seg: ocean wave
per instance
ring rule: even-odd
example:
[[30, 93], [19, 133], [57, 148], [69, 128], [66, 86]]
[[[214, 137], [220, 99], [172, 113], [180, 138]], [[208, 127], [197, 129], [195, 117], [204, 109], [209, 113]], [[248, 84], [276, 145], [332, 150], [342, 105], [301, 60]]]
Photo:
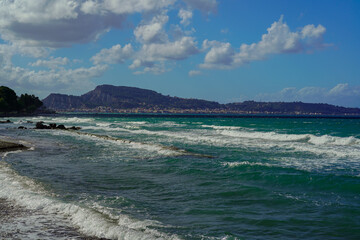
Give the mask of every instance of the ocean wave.
[[13, 201], [27, 209], [44, 212], [55, 221], [59, 220], [59, 214], [63, 219], [67, 219], [74, 227], [79, 229], [84, 234], [101, 238], [116, 239], [180, 239], [175, 235], [169, 235], [152, 228], [161, 225], [159, 222], [147, 220], [138, 220], [125, 215], [113, 216], [109, 215], [104, 211], [100, 211], [96, 208], [89, 208], [80, 206], [74, 203], [66, 203], [52, 197], [35, 182], [31, 179], [19, 175], [3, 162], [0, 162], [0, 197]]
[[138, 142], [106, 135], [102, 135], [84, 132], [72, 131], [48, 131], [54, 135], [72, 135], [72, 136], [76, 135], [81, 138], [82, 137], [87, 139], [91, 139], [103, 143], [104, 141], [121, 145], [122, 146], [126, 145], [127, 147], [152, 152], [157, 156], [174, 156], [187, 155], [197, 157], [210, 158], [214, 157], [209, 155], [200, 153], [190, 152], [184, 149], [178, 148], [174, 146], [169, 146], [152, 143]]
[[278, 133], [271, 131], [272, 132], [249, 131], [248, 130], [244, 131], [222, 130], [218, 130], [217, 132], [223, 135], [238, 138], [258, 139], [274, 141], [287, 142], [308, 142], [312, 144], [319, 145], [360, 145], [360, 140], [352, 136], [348, 137], [340, 137], [332, 136], [328, 135], [316, 136], [312, 134], [288, 134]]
[[225, 126], [209, 125], [201, 125], [201, 127], [206, 128], [210, 128], [218, 130], [225, 130], [223, 129], [230, 130], [236, 130], [243, 129], [243, 127], [233, 126]]
[[160, 136], [168, 138], [167, 141], [177, 141], [208, 145], [236, 147], [260, 149], [267, 151], [268, 150], [272, 151], [276, 148], [281, 148], [277, 151], [291, 151], [306, 152], [320, 156], [325, 155], [329, 157], [342, 158], [351, 157], [356, 159], [360, 159], [360, 139], [353, 137], [339, 137], [327, 135], [317, 136], [310, 134], [288, 134], [272, 132], [249, 131], [248, 129], [244, 130], [214, 130], [198, 129], [191, 131], [154, 131], [143, 129], [130, 129], [119, 127], [113, 128], [106, 128], [103, 130], [110, 131], [126, 132], [131, 134]]
[[235, 167], [247, 165], [248, 166], [260, 166], [273, 167], [274, 165], [267, 163], [252, 162], [246, 161], [243, 161], [239, 162], [223, 162], [222, 164], [223, 166], [232, 168]]

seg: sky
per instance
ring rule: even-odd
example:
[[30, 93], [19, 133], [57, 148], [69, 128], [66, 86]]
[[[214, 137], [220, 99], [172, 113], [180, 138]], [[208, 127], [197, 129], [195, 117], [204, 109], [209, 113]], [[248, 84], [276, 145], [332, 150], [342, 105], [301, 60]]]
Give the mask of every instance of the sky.
[[360, 107], [360, 1], [354, 0], [157, 0], [0, 0], [0, 84], [14, 89], [18, 94], [29, 93], [44, 98], [51, 93], [81, 95], [102, 84], [137, 87], [154, 90], [166, 95], [188, 98], [197, 98], [227, 103], [249, 100], [262, 101], [297, 101], [334, 104], [349, 107]]

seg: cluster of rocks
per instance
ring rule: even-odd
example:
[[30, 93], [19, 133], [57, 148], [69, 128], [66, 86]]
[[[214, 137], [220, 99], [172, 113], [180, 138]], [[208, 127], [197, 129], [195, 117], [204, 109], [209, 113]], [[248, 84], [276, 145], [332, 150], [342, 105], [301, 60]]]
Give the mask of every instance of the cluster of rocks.
[[0, 121], [0, 123], [13, 123], [9, 120], [3, 120], [5, 121]]
[[62, 124], [58, 125], [55, 123], [50, 123], [49, 125], [43, 124], [45, 123], [41, 121], [36, 123], [35, 129], [52, 129], [69, 130], [79, 130], [82, 128], [73, 126], [69, 128], [67, 128], [63, 125]]

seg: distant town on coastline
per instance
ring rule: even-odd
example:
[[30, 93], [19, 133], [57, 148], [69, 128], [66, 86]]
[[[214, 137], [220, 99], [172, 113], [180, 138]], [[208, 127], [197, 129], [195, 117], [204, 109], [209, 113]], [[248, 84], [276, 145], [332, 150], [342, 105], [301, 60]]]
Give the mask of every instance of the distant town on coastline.
[[180, 114], [261, 114], [274, 115], [278, 114], [301, 115], [331, 115], [360, 116], [360, 108], [349, 108], [327, 104], [319, 103], [287, 102], [263, 102], [247, 101], [235, 103], [221, 104], [217, 102], [198, 99], [189, 99], [176, 97], [166, 96], [151, 90], [132, 87], [105, 85], [100, 85], [93, 90], [80, 96], [76, 96], [53, 93], [41, 101], [35, 95], [22, 94], [18, 98], [15, 91], [5, 86], [0, 86], [0, 115], [5, 116], [9, 115], [36, 114], [60, 112], [108, 113], [157, 113]]
[[360, 108], [349, 108], [327, 104], [295, 102], [263, 102], [247, 101], [236, 103], [221, 104], [217, 102], [197, 99], [190, 99], [167, 96], [161, 94], [154, 91], [132, 87], [105, 85], [100, 85], [93, 90], [80, 96], [76, 96], [61, 94], [51, 94], [43, 100], [44, 106], [58, 112], [85, 112], [96, 113], [100, 112], [107, 113], [169, 113], [208, 114], [280, 114], [303, 115], [360, 115]]

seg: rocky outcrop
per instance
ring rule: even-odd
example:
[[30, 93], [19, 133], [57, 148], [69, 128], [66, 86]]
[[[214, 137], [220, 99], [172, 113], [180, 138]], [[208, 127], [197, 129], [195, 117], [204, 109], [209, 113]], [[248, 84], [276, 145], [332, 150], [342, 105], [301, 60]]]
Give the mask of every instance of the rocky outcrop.
[[16, 150], [27, 149], [27, 147], [21, 144], [9, 142], [0, 140], [0, 152], [14, 151]]
[[51, 129], [68, 130], [79, 130], [82, 128], [73, 126], [68, 128], [67, 128], [63, 125], [62, 124], [58, 125], [55, 123], [50, 123], [49, 125], [43, 124], [45, 123], [41, 121], [36, 123], [35, 129]]
[[5, 121], [0, 121], [0, 123], [13, 123], [9, 120], [3, 120]]

